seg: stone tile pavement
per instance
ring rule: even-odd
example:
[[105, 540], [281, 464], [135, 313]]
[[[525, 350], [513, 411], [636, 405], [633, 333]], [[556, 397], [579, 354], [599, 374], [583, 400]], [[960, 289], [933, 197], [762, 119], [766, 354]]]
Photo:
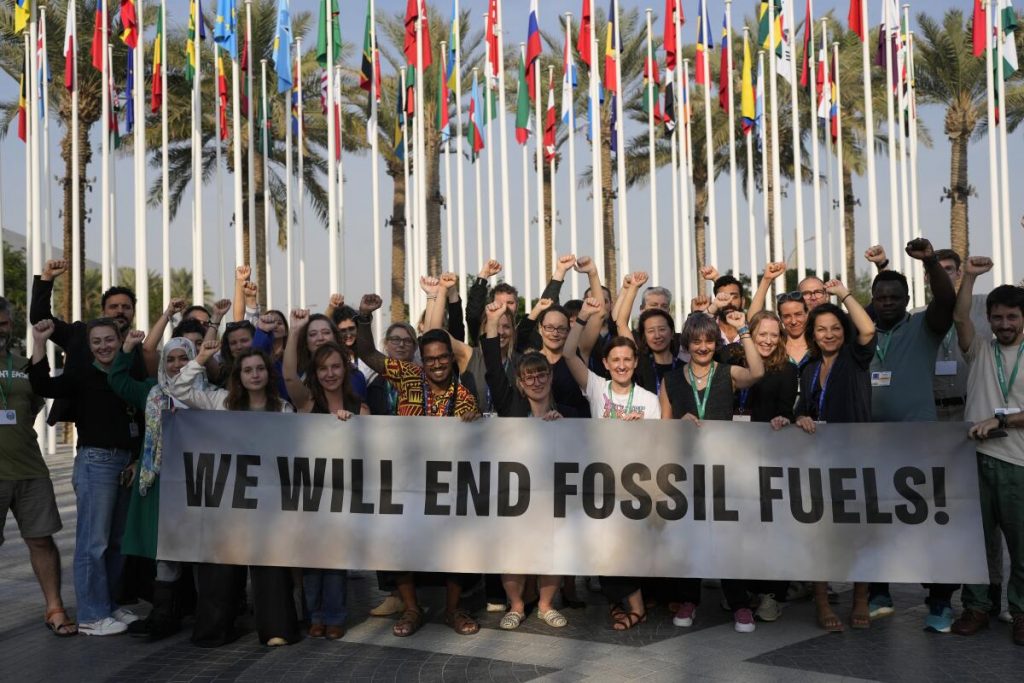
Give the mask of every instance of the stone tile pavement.
[[[924, 590], [917, 586], [893, 586], [898, 612], [864, 632], [825, 635], [817, 628], [810, 602], [790, 603], [778, 623], [760, 624], [754, 634], [735, 634], [728, 614], [718, 608], [719, 591], [708, 588], [694, 629], [676, 629], [665, 607], [652, 609], [648, 622], [624, 634], [610, 630], [602, 597], [588, 593], [580, 579], [578, 592], [589, 602], [585, 610], [563, 610], [571, 623], [565, 630], [552, 631], [531, 615], [519, 630], [510, 634], [497, 629], [500, 615], [484, 613], [482, 591], [467, 599], [485, 627], [474, 637], [459, 637], [441, 623], [441, 591], [428, 589], [423, 596], [431, 609], [429, 623], [412, 638], [396, 639], [390, 634], [392, 619], [367, 617], [367, 610], [381, 598], [373, 573], [353, 572], [349, 580], [350, 616], [346, 638], [337, 642], [307, 639], [289, 648], [263, 648], [251, 632], [229, 646], [207, 651], [190, 645], [187, 631], [154, 645], [126, 637], [56, 639], [42, 627], [42, 599], [12, 517], [6, 523], [6, 542], [0, 549], [0, 680], [18, 683], [59, 679], [78, 681], [161, 681], [171, 683], [227, 681], [419, 681], [519, 683], [525, 681], [561, 683], [633, 680], [652, 681], [783, 681], [787, 683], [871, 680], [892, 682], [973, 681], [1024, 681], [1024, 649], [1012, 645], [1008, 626], [1000, 623], [973, 639], [922, 632]], [[75, 517], [70, 451], [64, 448], [48, 459], [65, 527], [56, 537], [63, 556], [65, 602], [74, 606], [71, 572]], [[840, 616], [849, 612], [849, 586], [838, 586], [841, 592]]]

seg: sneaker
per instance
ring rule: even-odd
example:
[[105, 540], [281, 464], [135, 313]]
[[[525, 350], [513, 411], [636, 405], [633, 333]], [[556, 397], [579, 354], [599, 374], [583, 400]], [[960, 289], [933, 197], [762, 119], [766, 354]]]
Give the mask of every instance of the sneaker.
[[793, 602], [811, 598], [813, 595], [813, 583], [809, 582], [791, 582], [788, 588], [786, 598], [787, 602]]
[[929, 606], [929, 614], [926, 616], [924, 630], [928, 632], [939, 633], [950, 633], [953, 621], [953, 612], [950, 605], [944, 602], [937, 602]]
[[765, 594], [760, 596], [759, 604], [758, 604], [755, 615], [757, 619], [766, 622], [773, 622], [779, 619], [781, 615], [781, 606], [776, 600], [774, 594]]
[[108, 617], [97, 621], [79, 624], [79, 632], [85, 635], [96, 636], [104, 636], [121, 634], [125, 632], [128, 628], [126, 624], [111, 617]]
[[891, 615], [895, 612], [891, 596], [882, 594], [871, 597], [869, 604], [869, 613], [870, 619], [875, 619]]
[[122, 607], [114, 611], [111, 616], [114, 619], [126, 625], [139, 621], [141, 618], [130, 609]]
[[508, 606], [504, 603], [488, 602], [486, 604], [486, 611], [490, 613], [505, 612]]
[[369, 613], [372, 616], [388, 616], [400, 613], [404, 610], [404, 602], [397, 596], [393, 595], [389, 595], [378, 605], [370, 610]]
[[1014, 619], [1008, 610], [1004, 610], [998, 614], [997, 618], [999, 622], [1010, 624], [1014, 623]]
[[742, 608], [734, 612], [734, 630], [739, 633], [751, 633], [755, 631], [756, 626], [754, 620], [754, 616], [751, 610], [747, 608]]
[[675, 614], [673, 618], [673, 624], [678, 627], [682, 627], [687, 628], [692, 626], [695, 618], [697, 607], [694, 603], [688, 602], [684, 602]]

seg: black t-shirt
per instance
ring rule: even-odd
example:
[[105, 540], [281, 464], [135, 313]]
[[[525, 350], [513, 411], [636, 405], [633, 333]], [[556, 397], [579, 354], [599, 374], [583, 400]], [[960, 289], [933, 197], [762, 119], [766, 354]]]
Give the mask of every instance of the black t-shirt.
[[813, 359], [802, 368], [800, 379], [800, 398], [796, 411], [796, 416], [809, 416], [817, 420], [829, 423], [854, 423], [871, 421], [871, 396], [870, 365], [876, 349], [876, 338], [874, 337], [865, 345], [861, 346], [854, 340], [848, 341], [841, 348], [826, 381], [823, 400], [820, 380], [821, 362], [820, 358]]
[[637, 369], [633, 376], [637, 385], [657, 395], [667, 373], [683, 365], [683, 361], [675, 357], [671, 363], [666, 364], [656, 363], [651, 353], [640, 353], [638, 359]]
[[[710, 392], [707, 398], [703, 420], [731, 420], [733, 416], [733, 391], [730, 366], [717, 362], [714, 367], [715, 373], [711, 379], [709, 387], [699, 391], [697, 395], [700, 400], [704, 400], [705, 393]], [[671, 405], [673, 418], [678, 419], [689, 413], [700, 417], [692, 386], [687, 381], [688, 365], [671, 370], [664, 378], [665, 389]]]
[[797, 398], [799, 375], [797, 367], [787, 361], [779, 370], [766, 371], [762, 379], [748, 389], [737, 392], [737, 412], [751, 415], [752, 422], [769, 422], [775, 417], [780, 416], [785, 417], [791, 421], [794, 419], [794, 408]]

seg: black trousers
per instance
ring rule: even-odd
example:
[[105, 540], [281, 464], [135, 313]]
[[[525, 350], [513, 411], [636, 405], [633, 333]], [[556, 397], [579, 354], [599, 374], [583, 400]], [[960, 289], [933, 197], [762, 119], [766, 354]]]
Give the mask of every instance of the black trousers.
[[[728, 580], [722, 579], [721, 584], [723, 595], [731, 610], [735, 611], [742, 608], [749, 608], [749, 600], [746, 588], [746, 582], [742, 580]], [[686, 578], [681, 581], [682, 591], [681, 601], [699, 605], [701, 601], [702, 579], [696, 578]]]
[[[242, 608], [247, 568], [243, 566], [206, 564], [197, 565], [198, 598], [192, 642], [202, 647], [217, 647], [235, 641], [240, 635], [234, 623]], [[280, 637], [290, 642], [297, 642], [300, 638], [292, 591], [293, 585], [290, 569], [278, 567], [251, 567], [255, 621], [260, 642], [265, 644], [270, 638]]]

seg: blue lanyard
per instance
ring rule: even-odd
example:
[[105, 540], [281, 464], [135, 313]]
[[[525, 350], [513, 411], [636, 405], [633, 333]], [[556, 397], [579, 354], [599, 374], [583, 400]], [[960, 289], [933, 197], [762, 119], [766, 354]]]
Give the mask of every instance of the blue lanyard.
[[743, 389], [739, 392], [739, 409], [742, 415], [746, 409], [747, 403], [749, 398], [750, 390], [749, 388]]
[[[834, 365], [826, 377], [824, 385], [821, 389], [818, 402], [817, 420], [821, 420], [824, 409], [826, 394]], [[813, 376], [811, 391], [812, 397], [816, 386], [818, 386], [821, 370], [823, 366], [823, 360], [818, 363]]]
[[[424, 414], [428, 416], [434, 416], [433, 405], [433, 398], [426, 380], [422, 379], [423, 402], [424, 410]], [[442, 416], [450, 416], [454, 414], [454, 408], [455, 396], [457, 392], [457, 388], [453, 386], [451, 394], [447, 401]]]
[[[662, 382], [661, 377], [658, 372], [657, 365], [653, 354], [650, 354], [651, 364], [655, 382], [655, 395], [660, 394], [660, 387]], [[676, 368], [678, 361], [678, 357], [673, 357], [672, 362], [672, 366], [669, 371], [673, 370]]]

